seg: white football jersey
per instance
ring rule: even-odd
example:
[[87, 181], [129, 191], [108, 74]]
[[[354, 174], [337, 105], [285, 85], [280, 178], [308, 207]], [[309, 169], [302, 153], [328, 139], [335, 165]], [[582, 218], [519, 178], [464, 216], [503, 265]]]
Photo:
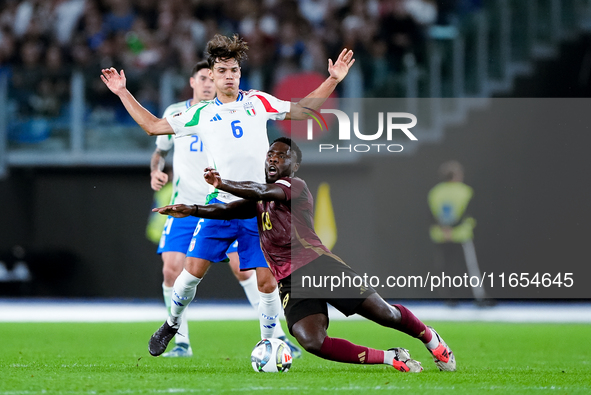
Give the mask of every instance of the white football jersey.
[[[206, 183], [203, 177], [203, 171], [208, 165], [208, 160], [201, 139], [196, 135], [180, 139], [175, 139], [173, 135], [162, 135], [157, 137], [156, 141], [156, 145], [160, 150], [169, 151], [174, 147], [173, 160], [173, 189], [170, 204], [204, 204], [209, 191], [209, 184]], [[190, 107], [191, 98], [189, 100], [173, 104], [167, 107], [162, 117], [164, 117], [184, 111]]]
[[[267, 133], [267, 120], [283, 120], [290, 109], [291, 102], [280, 100], [269, 94], [258, 91], [252, 91], [246, 92], [240, 91], [237, 100], [231, 103], [224, 104], [217, 98], [211, 101], [204, 101], [193, 106], [181, 113], [177, 113], [166, 117], [177, 137], [175, 141], [186, 139], [193, 139], [195, 134], [202, 139], [211, 165], [217, 169], [223, 179], [235, 181], [252, 181], [265, 184], [264, 165], [269, 145]], [[235, 196], [212, 188], [215, 197], [224, 202], [230, 202], [238, 199]]]

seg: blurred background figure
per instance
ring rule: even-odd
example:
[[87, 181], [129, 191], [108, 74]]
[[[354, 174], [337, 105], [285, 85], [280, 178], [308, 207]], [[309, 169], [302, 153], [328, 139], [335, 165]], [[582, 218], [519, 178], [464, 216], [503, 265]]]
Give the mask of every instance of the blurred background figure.
[[[458, 161], [450, 160], [442, 164], [439, 168], [439, 174], [442, 181], [430, 190], [428, 196], [428, 201], [431, 212], [436, 223], [430, 226], [430, 238], [436, 245], [436, 268], [451, 277], [463, 275], [463, 265], [459, 265], [464, 260], [468, 276], [480, 278], [481, 274], [478, 264], [473, 241], [473, 231], [477, 221], [467, 214], [467, 208], [473, 196], [473, 188], [463, 183], [464, 177], [464, 171], [462, 166]], [[477, 304], [484, 305], [486, 296], [484, 288], [480, 287], [472, 287], [472, 292]], [[440, 288], [442, 297], [450, 298], [459, 294], [452, 291], [452, 286], [444, 282]]]
[[[167, 217], [162, 215], [155, 215], [159, 213], [150, 213], [147, 226], [146, 227], [146, 237], [152, 242], [157, 245], [159, 244], [165, 224], [166, 224]], [[154, 192], [153, 201], [153, 208], [157, 207], [161, 207], [170, 203], [173, 190], [173, 182], [166, 182], [164, 186]], [[169, 180], [173, 179], [172, 166], [168, 166], [163, 170], [167, 175]]]

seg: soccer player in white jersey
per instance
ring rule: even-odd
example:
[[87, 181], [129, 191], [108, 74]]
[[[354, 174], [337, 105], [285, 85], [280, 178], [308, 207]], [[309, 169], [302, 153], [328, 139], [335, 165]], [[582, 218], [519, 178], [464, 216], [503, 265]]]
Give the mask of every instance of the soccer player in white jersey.
[[[264, 160], [268, 145], [266, 123], [269, 119], [306, 120], [310, 109], [317, 110], [347, 74], [354, 61], [352, 51], [344, 49], [334, 63], [329, 58], [328, 67], [329, 77], [315, 90], [297, 103], [281, 100], [260, 91], [243, 92], [238, 89], [241, 75], [240, 63], [246, 56], [247, 44], [236, 36], [232, 38], [216, 35], [207, 45], [208, 61], [217, 96], [214, 101], [200, 103], [183, 112], [164, 118], [158, 118], [142, 107], [126, 88], [125, 72], [118, 73], [114, 68], [102, 70], [101, 78], [108, 88], [119, 97], [126, 109], [138, 124], [150, 135], [197, 135], [202, 139], [212, 165], [229, 179], [265, 183]], [[149, 344], [149, 352], [155, 356], [161, 355], [178, 330], [184, 310], [194, 297], [197, 286], [213, 261], [220, 260], [231, 241], [237, 238], [241, 270], [256, 269], [258, 287], [260, 294], [259, 318], [262, 329], [261, 337], [272, 337], [281, 308], [278, 296], [277, 284], [261, 252], [256, 218], [226, 221], [216, 220], [200, 220], [188, 251], [184, 269], [175, 282], [170, 316], [151, 338]], [[233, 195], [214, 190], [209, 201], [225, 203], [237, 200]]]
[[[156, 148], [151, 159], [151, 188], [157, 192], [170, 180], [167, 173], [163, 171], [168, 153], [174, 148], [173, 163], [173, 190], [170, 204], [180, 203], [189, 204], [204, 204], [209, 191], [209, 186], [200, 175], [208, 165], [207, 157], [202, 143], [198, 136], [194, 135], [189, 138], [174, 139], [172, 135], [161, 135], [156, 138]], [[172, 288], [177, 277], [181, 273], [188, 248], [198, 221], [197, 217], [176, 218], [168, 216], [157, 251], [162, 256], [163, 266], [163, 295], [166, 306], [170, 312]], [[215, 96], [213, 81], [209, 75], [209, 67], [207, 61], [200, 61], [193, 67], [189, 81], [193, 91], [193, 98], [169, 105], [164, 112], [164, 117], [183, 111], [204, 100], [212, 100]], [[259, 297], [254, 271], [240, 271], [237, 249], [238, 242], [234, 242], [226, 252], [231, 269], [242, 287], [251, 305], [258, 311]], [[187, 320], [183, 319], [175, 339], [176, 345], [170, 352], [164, 353], [162, 357], [191, 357], [192, 353]], [[277, 325], [273, 336], [284, 340], [291, 347], [293, 356], [301, 355], [301, 350], [287, 338], [280, 325]]]

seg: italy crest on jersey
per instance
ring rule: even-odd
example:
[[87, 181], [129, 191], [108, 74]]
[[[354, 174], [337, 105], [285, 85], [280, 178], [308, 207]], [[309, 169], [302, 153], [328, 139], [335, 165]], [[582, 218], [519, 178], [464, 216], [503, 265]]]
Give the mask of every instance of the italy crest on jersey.
[[244, 108], [248, 116], [254, 116], [256, 115], [253, 103], [252, 102], [248, 102], [244, 104]]

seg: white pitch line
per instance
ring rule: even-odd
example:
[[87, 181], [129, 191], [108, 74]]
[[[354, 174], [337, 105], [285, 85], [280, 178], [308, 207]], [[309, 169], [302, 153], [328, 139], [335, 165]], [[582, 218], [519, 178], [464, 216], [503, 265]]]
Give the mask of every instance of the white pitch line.
[[[134, 322], [163, 321], [166, 317], [166, 311], [163, 305], [159, 303], [99, 302], [75, 300], [46, 301], [32, 300], [28, 301], [4, 299], [0, 299], [0, 322]], [[591, 323], [591, 303], [540, 303], [526, 302], [522, 304], [516, 303], [500, 303], [493, 307], [479, 308], [467, 303], [452, 307], [437, 303], [403, 302], [417, 317], [424, 321], [468, 321], [491, 322], [529, 322], [552, 323]], [[257, 320], [257, 314], [248, 304], [200, 303], [192, 303], [187, 312], [187, 318], [192, 321], [233, 320]], [[341, 320], [347, 318], [330, 306], [330, 320]], [[357, 315], [349, 319], [363, 319]]]

